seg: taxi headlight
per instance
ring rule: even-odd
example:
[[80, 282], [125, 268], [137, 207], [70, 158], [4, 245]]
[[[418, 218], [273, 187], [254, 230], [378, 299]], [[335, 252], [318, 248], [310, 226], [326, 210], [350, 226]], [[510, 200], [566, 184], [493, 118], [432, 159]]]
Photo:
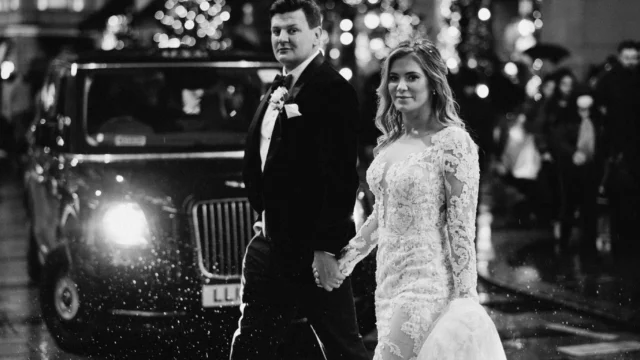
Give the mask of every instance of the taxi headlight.
[[149, 229], [147, 221], [143, 211], [139, 205], [134, 203], [123, 203], [113, 205], [105, 212], [102, 218], [102, 228], [104, 236], [107, 241], [120, 246], [127, 247], [142, 246], [148, 244], [149, 240]]

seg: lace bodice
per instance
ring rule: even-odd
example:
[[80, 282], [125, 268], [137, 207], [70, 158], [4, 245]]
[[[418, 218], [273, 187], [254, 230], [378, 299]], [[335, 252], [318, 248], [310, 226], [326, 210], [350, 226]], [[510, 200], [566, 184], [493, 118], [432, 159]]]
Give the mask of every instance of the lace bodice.
[[343, 272], [350, 274], [357, 263], [378, 245], [376, 277], [376, 309], [379, 331], [379, 344], [375, 354], [390, 354], [397, 357], [384, 357], [384, 359], [413, 359], [418, 353], [435, 319], [450, 301], [457, 298], [471, 298], [477, 300], [477, 278], [475, 248], [475, 224], [479, 182], [478, 148], [464, 129], [450, 126], [425, 139], [401, 138], [380, 152], [367, 171], [367, 181], [376, 199], [373, 212], [357, 234], [341, 252], [340, 265]]

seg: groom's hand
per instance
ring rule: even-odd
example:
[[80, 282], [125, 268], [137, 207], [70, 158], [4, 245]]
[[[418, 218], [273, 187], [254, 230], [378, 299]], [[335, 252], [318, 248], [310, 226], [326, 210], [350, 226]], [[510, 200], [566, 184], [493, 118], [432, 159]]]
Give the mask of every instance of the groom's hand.
[[315, 251], [314, 254], [313, 268], [316, 273], [316, 277], [319, 281], [318, 285], [327, 291], [331, 291], [336, 288], [339, 288], [346, 277], [339, 269], [338, 261], [334, 256], [322, 251]]

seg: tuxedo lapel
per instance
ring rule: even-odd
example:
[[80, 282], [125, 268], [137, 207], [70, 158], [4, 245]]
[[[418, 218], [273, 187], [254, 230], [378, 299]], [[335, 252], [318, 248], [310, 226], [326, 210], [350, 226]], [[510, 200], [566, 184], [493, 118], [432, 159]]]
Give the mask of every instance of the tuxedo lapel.
[[298, 95], [304, 86], [308, 83], [316, 69], [321, 66], [324, 62], [324, 57], [320, 52], [309, 64], [302, 73], [292, 89], [288, 98], [288, 103], [294, 103]]
[[[324, 61], [322, 54], [318, 54], [305, 69], [300, 76], [291, 90], [289, 95], [287, 97], [286, 103], [294, 103], [298, 95], [303, 88], [309, 81], [316, 70]], [[282, 141], [282, 127], [284, 126], [283, 122], [286, 118], [286, 111], [283, 109], [278, 116], [275, 123], [268, 151], [263, 173], [266, 173], [275, 156]]]
[[248, 137], [246, 147], [247, 150], [245, 155], [249, 161], [248, 161], [252, 169], [256, 168], [260, 171], [260, 141], [261, 127], [269, 99], [273, 91], [271, 86], [260, 103], [254, 115], [248, 131]]

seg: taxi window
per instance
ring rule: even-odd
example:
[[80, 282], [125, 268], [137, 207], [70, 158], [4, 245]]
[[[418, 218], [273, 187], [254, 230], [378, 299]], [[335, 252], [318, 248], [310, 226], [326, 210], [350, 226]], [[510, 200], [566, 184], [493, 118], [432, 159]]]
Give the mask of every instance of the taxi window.
[[249, 125], [260, 101], [260, 96], [266, 91], [267, 81], [260, 69], [248, 68], [166, 67], [162, 68], [114, 69], [95, 72], [87, 80], [87, 96], [85, 128], [90, 145], [108, 147], [182, 147], [232, 145], [243, 146]]

